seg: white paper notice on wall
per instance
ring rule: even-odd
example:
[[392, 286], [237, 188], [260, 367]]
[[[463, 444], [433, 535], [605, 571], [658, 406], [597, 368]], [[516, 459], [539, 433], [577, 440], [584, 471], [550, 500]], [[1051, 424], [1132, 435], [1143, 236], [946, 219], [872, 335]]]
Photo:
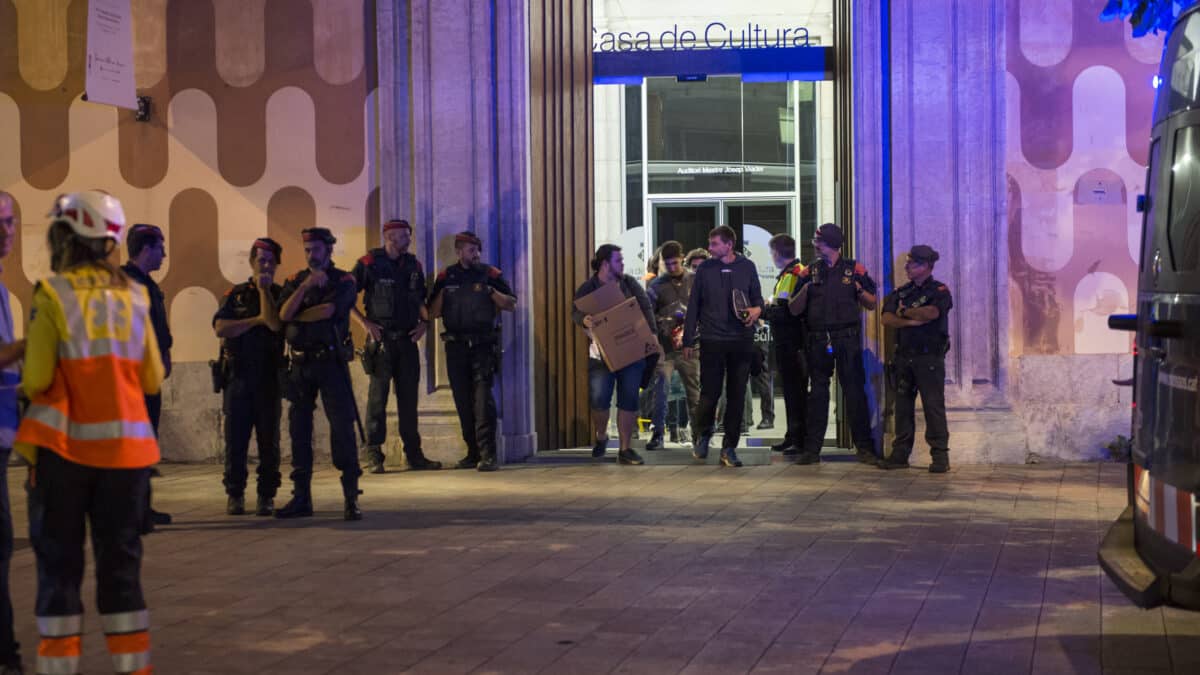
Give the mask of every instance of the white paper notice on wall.
[[131, 0], [89, 0], [88, 12], [85, 89], [88, 101], [132, 109], [137, 108], [132, 38], [132, 23]]

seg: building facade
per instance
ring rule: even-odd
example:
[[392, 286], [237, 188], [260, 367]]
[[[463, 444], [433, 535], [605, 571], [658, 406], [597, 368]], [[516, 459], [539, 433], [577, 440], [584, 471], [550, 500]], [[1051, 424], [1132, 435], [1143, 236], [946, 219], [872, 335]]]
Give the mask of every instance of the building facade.
[[[220, 398], [208, 389], [207, 362], [218, 350], [209, 323], [225, 288], [245, 278], [245, 252], [254, 237], [269, 235], [284, 243], [283, 272], [301, 267], [300, 229], [329, 226], [339, 238], [334, 259], [346, 266], [378, 241], [380, 221], [403, 216], [415, 225], [415, 250], [429, 274], [453, 261], [453, 233], [472, 228], [485, 240], [485, 257], [512, 278], [521, 304], [503, 324], [504, 360], [499, 387], [504, 461], [521, 461], [539, 450], [583, 445], [587, 432], [584, 336], [569, 322], [570, 300], [596, 244], [614, 240], [645, 255], [664, 238], [693, 238], [712, 224], [732, 224], [749, 240], [786, 230], [805, 243], [819, 222], [838, 221], [851, 233], [851, 251], [887, 288], [901, 281], [903, 254], [913, 243], [930, 243], [943, 255], [935, 274], [955, 291], [947, 388], [954, 448], [962, 461], [1024, 462], [1032, 457], [1099, 458], [1102, 445], [1129, 428], [1129, 391], [1111, 384], [1131, 371], [1129, 336], [1106, 331], [1105, 316], [1133, 306], [1141, 220], [1134, 207], [1144, 179], [1159, 37], [1131, 39], [1127, 24], [1099, 22], [1102, 0], [961, 2], [900, 0], [774, 0], [754, 3], [584, 0], [132, 0], [137, 88], [153, 102], [150, 120], [83, 100], [87, 1], [0, 0], [0, 188], [13, 194], [22, 217], [21, 237], [2, 272], [17, 314], [48, 267], [41, 214], [58, 192], [100, 186], [121, 198], [132, 221], [158, 223], [166, 233], [168, 258], [160, 275], [176, 340], [175, 369], [164, 390], [163, 445], [169, 459], [201, 460], [220, 453]], [[425, 340], [422, 430], [431, 446], [459, 443], [438, 340]], [[888, 433], [881, 372], [890, 340], [873, 317], [867, 324], [868, 364], [879, 441]], [[801, 48], [826, 48], [828, 60], [821, 74], [756, 66], [752, 60]], [[615, 84], [596, 71], [613, 51], [644, 60], [646, 73]], [[757, 51], [738, 67], [712, 66], [712, 52]], [[672, 53], [674, 75], [652, 69], [665, 55]]]

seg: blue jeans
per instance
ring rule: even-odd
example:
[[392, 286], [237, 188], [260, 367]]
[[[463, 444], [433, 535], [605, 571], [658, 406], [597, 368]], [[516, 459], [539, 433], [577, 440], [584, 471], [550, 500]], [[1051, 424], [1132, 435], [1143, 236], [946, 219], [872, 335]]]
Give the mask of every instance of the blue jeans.
[[592, 410], [609, 410], [614, 388], [617, 396], [617, 408], [621, 411], [637, 413], [638, 409], [639, 390], [645, 365], [645, 360], [639, 360], [615, 372], [609, 370], [601, 360], [589, 359], [588, 376], [589, 403]]

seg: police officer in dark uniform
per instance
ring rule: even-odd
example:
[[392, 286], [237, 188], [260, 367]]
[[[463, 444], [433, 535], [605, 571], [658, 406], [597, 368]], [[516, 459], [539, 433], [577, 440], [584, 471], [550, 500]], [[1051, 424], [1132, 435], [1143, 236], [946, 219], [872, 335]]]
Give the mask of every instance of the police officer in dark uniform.
[[461, 469], [476, 468], [480, 471], [493, 471], [498, 468], [496, 453], [497, 411], [492, 388], [500, 357], [498, 320], [500, 311], [514, 311], [516, 299], [511, 288], [497, 268], [480, 263], [481, 240], [471, 231], [456, 234], [455, 248], [458, 261], [439, 274], [431, 291], [430, 316], [443, 318], [447, 371], [468, 454], [455, 465]]
[[954, 304], [948, 287], [932, 277], [933, 268], [940, 255], [928, 245], [915, 245], [909, 252], [905, 268], [909, 282], [893, 291], [884, 301], [882, 325], [897, 328], [897, 343], [893, 368], [896, 389], [895, 422], [896, 432], [891, 455], [879, 461], [879, 467], [886, 469], [908, 468], [915, 432], [915, 404], [917, 393], [921, 397], [926, 425], [925, 437], [931, 449], [930, 473], [944, 473], [949, 470], [948, 451], [949, 436], [944, 397], [945, 369], [944, 357], [949, 348], [948, 313]]
[[281, 259], [281, 245], [269, 238], [258, 238], [251, 246], [249, 259], [252, 275], [248, 281], [234, 286], [226, 295], [213, 320], [216, 336], [222, 339], [221, 356], [216, 365], [219, 370], [215, 374], [223, 388], [223, 411], [225, 418], [225, 459], [224, 484], [228, 496], [227, 511], [229, 515], [245, 514], [244, 492], [248, 478], [247, 459], [251, 430], [255, 431], [259, 455], [256, 515], [269, 517], [274, 511], [274, 497], [281, 483], [280, 466], [280, 430], [281, 400], [278, 374], [282, 364], [283, 346], [282, 326], [278, 317], [278, 303], [283, 288], [274, 282], [274, 274]]
[[827, 425], [830, 396], [830, 382], [836, 368], [847, 410], [858, 461], [873, 464], [876, 460], [867, 402], [861, 331], [861, 311], [873, 310], [877, 305], [876, 285], [862, 264], [841, 255], [840, 250], [844, 242], [842, 230], [831, 222], [818, 227], [813, 243], [820, 257], [800, 273], [800, 286], [788, 307], [794, 315], [805, 314], [807, 330], [806, 357], [811, 387], [808, 398], [804, 450], [797, 458], [797, 464], [818, 463]]
[[293, 498], [275, 514], [279, 519], [312, 516], [313, 508], [310, 491], [313, 460], [312, 433], [316, 399], [319, 393], [329, 424], [333, 465], [340, 471], [344, 498], [344, 519], [359, 520], [363, 516], [357, 505], [359, 469], [354, 429], [357, 411], [347, 363], [353, 356], [353, 347], [349, 337], [349, 313], [357, 298], [357, 288], [353, 275], [332, 265], [331, 256], [336, 239], [328, 229], [319, 227], [302, 230], [307, 268], [287, 279], [281, 295], [280, 320], [285, 323], [284, 333], [288, 348], [289, 366], [286, 372], [285, 393], [290, 402], [288, 419], [292, 451]]
[[432, 470], [441, 468], [441, 463], [427, 459], [422, 451], [417, 418], [420, 375], [420, 359], [417, 343], [425, 334], [428, 323], [425, 274], [420, 263], [408, 250], [413, 230], [407, 221], [394, 219], [383, 225], [383, 247], [372, 250], [358, 261], [352, 271], [358, 290], [365, 291], [365, 319], [356, 308], [352, 311], [369, 335], [364, 349], [363, 363], [370, 380], [366, 415], [368, 468], [373, 473], [384, 473], [384, 455], [382, 447], [386, 437], [386, 407], [390, 387], [395, 383], [399, 431], [410, 470]]

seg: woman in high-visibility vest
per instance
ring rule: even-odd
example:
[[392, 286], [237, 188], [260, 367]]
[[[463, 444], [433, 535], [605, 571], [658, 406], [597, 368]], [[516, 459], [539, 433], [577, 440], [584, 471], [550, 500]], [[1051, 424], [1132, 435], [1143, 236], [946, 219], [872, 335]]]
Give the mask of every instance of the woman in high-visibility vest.
[[149, 302], [145, 288], [129, 280], [111, 261], [126, 223], [120, 201], [104, 192], [89, 191], [59, 196], [52, 211], [47, 240], [54, 275], [39, 282], [35, 289], [21, 387], [31, 402], [16, 434], [15, 449], [30, 461], [30, 537], [37, 557], [38, 585], [36, 612], [40, 638], [36, 673], [79, 673], [84, 614], [80, 591], [84, 569], [85, 522], [90, 532], [96, 569], [98, 610], [116, 673], [150, 673], [149, 622], [140, 582], [141, 546], [140, 531], [151, 466], [159, 460], [159, 450], [144, 401], [144, 394], [159, 392], [164, 370], [148, 316]]

